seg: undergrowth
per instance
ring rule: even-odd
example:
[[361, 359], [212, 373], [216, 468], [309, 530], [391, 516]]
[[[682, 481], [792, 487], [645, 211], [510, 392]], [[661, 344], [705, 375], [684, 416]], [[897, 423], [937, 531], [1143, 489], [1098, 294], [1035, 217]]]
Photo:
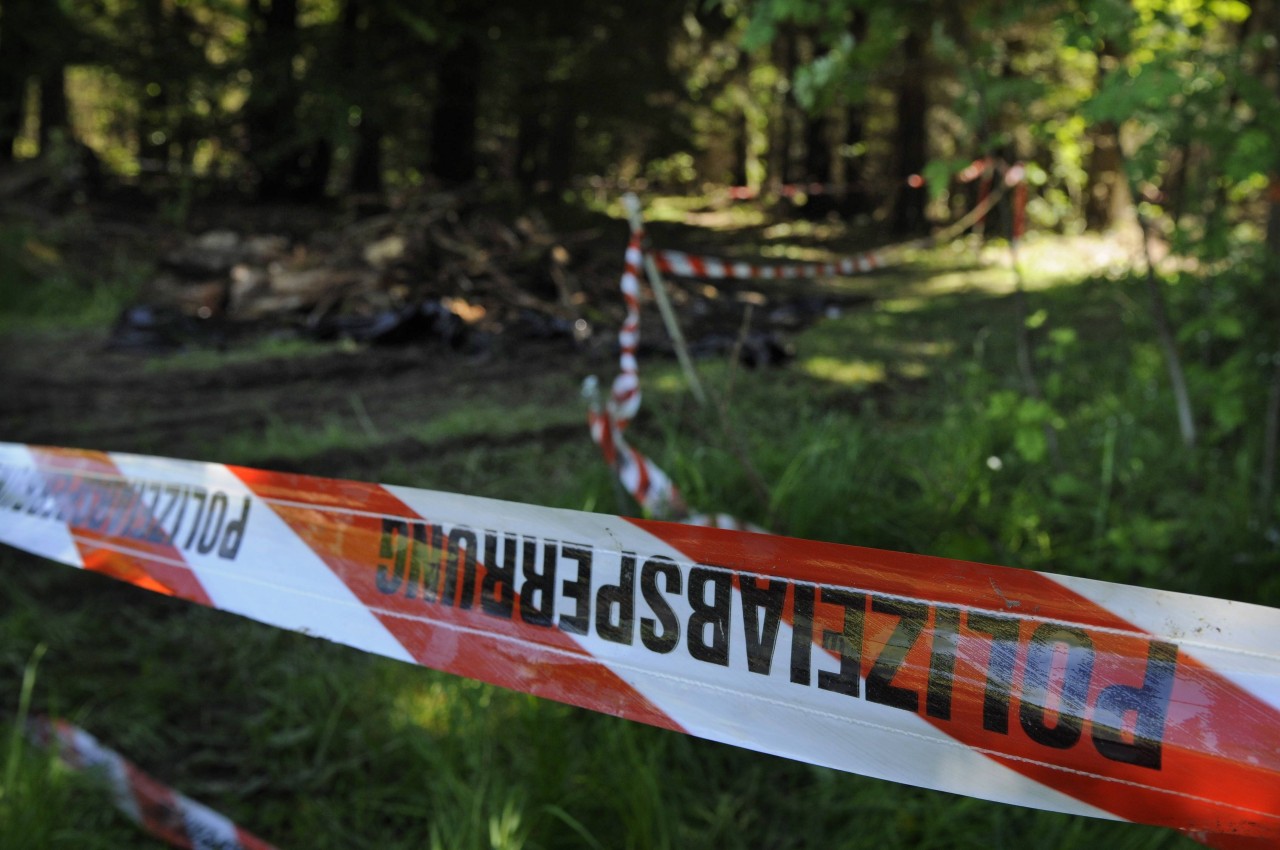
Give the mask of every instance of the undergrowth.
[[[1280, 603], [1273, 505], [1257, 503], [1261, 430], [1247, 412], [1267, 391], [1266, 337], [1254, 332], [1249, 280], [1177, 280], [1169, 286], [1177, 309], [1193, 319], [1182, 341], [1206, 439], [1194, 449], [1182, 448], [1139, 280], [1099, 277], [1032, 292], [1030, 325], [1044, 398], [1029, 397], [1014, 366], [1013, 303], [1005, 293], [960, 288], [919, 298], [917, 282], [886, 283], [877, 305], [824, 321], [797, 338], [797, 359], [788, 369], [747, 372], [719, 361], [699, 364], [706, 382], [726, 397], [731, 425], [692, 404], [672, 363], [643, 362], [644, 406], [628, 437], [669, 472], [698, 509], [730, 512], [795, 536], [970, 559], [1266, 603]], [[598, 848], [755, 847], [1145, 849], [1195, 846], [1170, 831], [1021, 809], [861, 778], [681, 736], [371, 656], [154, 595], [7, 550], [0, 552], [0, 693], [17, 693], [33, 646], [49, 646], [32, 700], [40, 711], [70, 715], [142, 767], [283, 847]], [[231, 434], [207, 451], [232, 462], [283, 452], [302, 466], [340, 449], [367, 451], [349, 476], [567, 507], [635, 512], [618, 494], [589, 439], [541, 442], [544, 429], [580, 420], [581, 410], [504, 409], [502, 386], [467, 408], [404, 431], [362, 425], [358, 412], [330, 422], [281, 421], [257, 435]], [[5, 791], [75, 846], [98, 846], [120, 818], [88, 813], [84, 829], [52, 812], [101, 807], [47, 761], [23, 747]], [[407, 460], [379, 450], [407, 438], [452, 447]], [[475, 431], [503, 436], [498, 444], [448, 444]], [[738, 445], [769, 487], [766, 496], [752, 488]], [[135, 831], [109, 839], [117, 846], [151, 846]], [[38, 838], [26, 846], [56, 846], [61, 839]]]
[[0, 222], [0, 332], [104, 327], [114, 320], [139, 289], [147, 270], [121, 253], [107, 253], [92, 265], [92, 272], [77, 271], [78, 266], [63, 256], [63, 248], [49, 237], [21, 224]]

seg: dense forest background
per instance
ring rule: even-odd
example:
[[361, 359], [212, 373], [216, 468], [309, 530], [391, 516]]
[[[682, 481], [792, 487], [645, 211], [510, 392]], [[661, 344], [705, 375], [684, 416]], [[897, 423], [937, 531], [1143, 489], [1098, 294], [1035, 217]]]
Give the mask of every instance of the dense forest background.
[[642, 7], [616, 2], [408, 2], [393, 0], [8, 0], [0, 13], [0, 162], [37, 157], [77, 168], [91, 185], [124, 179], [157, 196], [188, 199], [231, 191], [264, 201], [304, 201], [481, 181], [532, 197], [642, 181], [678, 190], [725, 183], [755, 190], [817, 184], [810, 210], [883, 216], [898, 234], [922, 229], [931, 201], [945, 202], [948, 177], [987, 154], [1031, 162], [1032, 220], [1041, 227], [1070, 230], [1116, 224], [1136, 190], [1190, 243], [1220, 252], [1233, 224], [1261, 221], [1263, 193], [1278, 164], [1277, 5], [1269, 0], [1126, 0], [906, 2], [777, 0], [657, 0]]

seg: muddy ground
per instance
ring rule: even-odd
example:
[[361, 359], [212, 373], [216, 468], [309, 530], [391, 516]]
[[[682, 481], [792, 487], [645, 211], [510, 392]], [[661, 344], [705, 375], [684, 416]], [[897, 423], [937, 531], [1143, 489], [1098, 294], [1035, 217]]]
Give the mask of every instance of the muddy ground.
[[[453, 409], [469, 394], [468, 387], [480, 384], [518, 403], [537, 402], [528, 377], [564, 373], [567, 382], [584, 358], [555, 344], [535, 343], [525, 347], [519, 356], [477, 357], [420, 346], [343, 350], [300, 356], [285, 355], [190, 369], [182, 367], [183, 354], [150, 355], [107, 350], [105, 333], [17, 335], [0, 343], [0, 433], [9, 441], [166, 455], [199, 460], [231, 460], [210, 456], [210, 450], [231, 433], [260, 431], [272, 423], [311, 427], [332, 416], [345, 420], [357, 419], [351, 399], [358, 397], [370, 421], [387, 430], [395, 423], [423, 422]], [[334, 458], [326, 469], [323, 456], [316, 457], [319, 467], [303, 470], [287, 459], [259, 458], [260, 466], [324, 475], [349, 466], [349, 458]], [[387, 447], [401, 455], [414, 453], [414, 441], [405, 439]], [[527, 439], [578, 438], [577, 434], [526, 434]], [[483, 444], [485, 434], [469, 436], [471, 444]]]
[[[578, 418], [493, 434], [482, 431], [454, 434], [428, 446], [400, 434], [406, 428], [452, 414], [476, 398], [512, 406], [584, 409], [578, 390], [584, 376], [597, 373], [606, 386], [617, 370], [617, 330], [624, 312], [617, 288], [626, 240], [626, 223], [600, 216], [566, 234], [575, 262], [566, 267], [580, 296], [566, 312], [523, 267], [500, 276], [529, 291], [532, 309], [503, 313], [502, 290], [466, 294], [495, 315], [517, 316], [503, 326], [487, 320], [468, 328], [465, 341], [447, 341], [428, 331], [391, 345], [311, 341], [303, 310], [246, 321], [218, 314], [206, 321], [187, 315], [164, 347], [121, 344], [121, 326], [91, 330], [17, 329], [0, 336], [0, 440], [250, 464], [266, 468], [338, 476], [378, 469], [385, 454], [409, 460], [454, 448], [515, 447], [542, 450], [587, 438]], [[786, 368], [787, 351], [795, 335], [834, 310], [855, 309], [869, 300], [863, 295], [835, 294], [810, 281], [791, 281], [763, 293], [742, 285], [675, 283], [674, 295], [696, 356], [725, 359], [735, 351], [750, 304], [750, 331], [769, 368]], [[368, 447], [338, 447], [308, 456], [304, 464], [294, 457], [240, 448], [227, 457], [226, 440], [230, 435], [318, 428], [321, 423], [382, 436]], [[154, 223], [121, 224], [104, 214], [94, 217], [66, 256], [82, 258], [78, 274], [91, 279], [89, 242], [116, 240], [136, 253], [136, 262], [155, 261], [155, 275], [165, 275], [163, 257], [185, 237], [171, 229], [147, 236]], [[743, 256], [745, 248], [768, 241], [759, 227], [724, 232], [657, 224], [654, 237], [667, 247], [694, 247]], [[642, 358], [672, 361], [674, 352], [656, 311], [646, 305], [642, 323]], [[312, 224], [318, 237], [290, 233], [296, 245], [332, 243], [333, 226], [317, 220]], [[415, 294], [422, 299], [450, 296], [442, 276], [436, 289]], [[238, 217], [225, 216], [200, 227], [224, 228]], [[545, 225], [545, 244], [560, 244], [553, 225]], [[586, 322], [586, 334], [570, 332], [574, 316]], [[452, 232], [466, 234], [464, 219]], [[145, 304], [146, 286], [134, 300]]]

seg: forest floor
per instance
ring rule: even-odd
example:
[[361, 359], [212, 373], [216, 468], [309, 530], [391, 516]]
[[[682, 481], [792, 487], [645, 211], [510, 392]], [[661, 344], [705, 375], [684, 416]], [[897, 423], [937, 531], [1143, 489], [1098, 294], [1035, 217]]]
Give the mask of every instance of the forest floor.
[[[1185, 842], [1171, 833], [1010, 808], [867, 780], [689, 739], [392, 662], [159, 597], [6, 549], [0, 552], [0, 689], [11, 710], [37, 644], [48, 650], [36, 674], [35, 709], [71, 717], [152, 772], [283, 847], [1044, 847], [1168, 848]], [[693, 405], [655, 312], [644, 311], [641, 373], [647, 398], [633, 438], [679, 481], [696, 508], [729, 511], [790, 534], [1043, 568], [1059, 563], [1097, 577], [1142, 581], [1144, 559], [1091, 561], [1111, 543], [1095, 496], [1072, 496], [1070, 475], [1096, 480], [1097, 435], [1120, 428], [1124, 465], [1128, 433], [1143, 434], [1144, 422], [1082, 424], [1081, 463], [1052, 468], [1011, 448], [1019, 438], [994, 405], [1019, 384], [1012, 367], [1013, 278], [1005, 248], [966, 242], [908, 256], [904, 265], [859, 278], [732, 287], [679, 286], [681, 314], [693, 342], [719, 335], [698, 363], [703, 379], [724, 396], [769, 494], [754, 494], [716, 419]], [[114, 310], [86, 324], [39, 311], [6, 317], [0, 347], [0, 440], [143, 453], [406, 485], [588, 510], [628, 512], [587, 434], [581, 382], [596, 373], [606, 385], [616, 371], [617, 283], [628, 231], [621, 221], [596, 217], [588, 223], [599, 232], [574, 251], [604, 257], [578, 278], [591, 336], [489, 331], [484, 344], [454, 347], [431, 337], [396, 345], [314, 340], [257, 326], [252, 334], [193, 336], [167, 353], [112, 348]], [[1101, 386], [1132, 364], [1098, 370], [1137, 286], [1111, 281], [1129, 262], [1123, 244], [1085, 237], [1032, 241], [1023, 254], [1034, 305], [1094, 347], [1079, 370]], [[95, 814], [70, 779], [48, 780], [46, 764], [28, 753], [21, 762], [28, 797], [10, 791], [7, 835], [30, 835], [28, 846], [156, 846], [110, 815]], [[650, 232], [663, 247], [805, 256], [864, 248], [876, 241], [867, 232], [753, 221], [718, 231], [660, 222]], [[786, 349], [780, 361], [750, 369], [727, 356], [744, 317]], [[1052, 491], [1087, 528], [1061, 533], [1045, 499]], [[1058, 356], [1045, 328], [1045, 363]], [[1194, 589], [1194, 576], [1159, 581]]]
[[[578, 283], [585, 296], [574, 314], [591, 316], [592, 335], [585, 339], [535, 325], [475, 332], [475, 344], [448, 345], [428, 331], [390, 345], [309, 339], [286, 314], [272, 320], [194, 322], [177, 328], [178, 343], [160, 348], [120, 346], [118, 317], [73, 299], [64, 318], [55, 300], [33, 319], [13, 314], [0, 324], [0, 432], [7, 440], [243, 463], [322, 475], [367, 474], [381, 453], [400, 463], [472, 448], [583, 444], [581, 381], [591, 373], [607, 382], [616, 370], [616, 331], [623, 310], [616, 286], [627, 235], [624, 222], [604, 220], [588, 231], [588, 278]], [[744, 332], [774, 349], [765, 370], [786, 367], [800, 342], [799, 369], [822, 371], [804, 357], [804, 332], [816, 324], [852, 311], [905, 310], [932, 297], [971, 295], [982, 298], [1007, 296], [1015, 285], [1004, 246], [980, 249], [970, 240], [929, 252], [910, 252], [900, 264], [854, 278], [714, 283], [669, 282], [698, 362], [720, 370]], [[655, 244], [771, 263], [829, 259], [870, 246], [866, 232], [835, 223], [794, 223], [665, 208], [668, 220], [650, 226]], [[1065, 280], [1123, 272], [1132, 254], [1122, 239], [1091, 237], [1045, 239], [1024, 252], [1029, 287], [1040, 288]], [[653, 304], [645, 302], [641, 349], [665, 369], [673, 362], [673, 346]], [[920, 368], [908, 345], [877, 364], [875, 374], [909, 376]], [[67, 273], [88, 281], [96, 274], [83, 246]], [[172, 244], [172, 228], [153, 238], [141, 225], [130, 236], [135, 249], [154, 239]], [[852, 381], [861, 391], [884, 392], [881, 380]], [[226, 458], [227, 441], [239, 434], [252, 434], [245, 442]], [[496, 435], [486, 430], [485, 411], [501, 424]], [[147, 284], [129, 290], [135, 303], [145, 300]], [[148, 257], [131, 256], [123, 264], [147, 267]], [[112, 231], [76, 240], [111, 239]]]

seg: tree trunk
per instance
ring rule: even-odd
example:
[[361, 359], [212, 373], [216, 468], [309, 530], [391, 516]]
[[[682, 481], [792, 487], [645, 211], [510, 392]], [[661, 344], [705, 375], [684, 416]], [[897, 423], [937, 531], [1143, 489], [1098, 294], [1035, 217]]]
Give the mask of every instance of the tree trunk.
[[1123, 155], [1119, 144], [1117, 124], [1108, 120], [1099, 124], [1088, 133], [1093, 145], [1086, 170], [1088, 174], [1085, 205], [1085, 221], [1088, 228], [1094, 230], [1104, 230], [1123, 220], [1133, 203], [1127, 177], [1123, 172]]
[[542, 122], [543, 112], [540, 95], [545, 87], [526, 83], [521, 86], [518, 98], [519, 110], [515, 148], [515, 176], [522, 193], [527, 197], [532, 194], [541, 175], [546, 132]]
[[[1280, 346], [1273, 354], [1273, 365], [1268, 394], [1268, 399], [1264, 421], [1264, 441], [1259, 498], [1259, 512], [1264, 524], [1269, 524], [1272, 518], [1278, 448], [1280, 444]], [[1268, 219], [1266, 235], [1265, 270], [1273, 287], [1280, 283], [1280, 170], [1271, 176]]]
[[750, 137], [748, 113], [744, 107], [739, 113], [736, 121], [731, 182], [735, 186], [749, 186]]
[[828, 134], [830, 121], [826, 115], [809, 116], [806, 122], [805, 131], [805, 178], [810, 182], [826, 185], [831, 182], [832, 168], [832, 152]]
[[[154, 71], [140, 99], [137, 131], [139, 139], [139, 155], [144, 171], [167, 173], [169, 162], [168, 81], [162, 75], [167, 57], [165, 47], [167, 41], [176, 35], [169, 24], [163, 3], [159, 0], [146, 0], [141, 5], [147, 27], [146, 42], [140, 46], [146, 61]], [[153, 90], [152, 83], [159, 87]]]
[[355, 129], [352, 147], [352, 165], [347, 188], [350, 193], [369, 195], [381, 195], [384, 189], [383, 176], [382, 142], [384, 137], [383, 113], [375, 84], [379, 77], [375, 56], [378, 48], [373, 39], [376, 4], [366, 4], [356, 0], [346, 0], [342, 16], [343, 39], [339, 49], [340, 60], [353, 71], [347, 90], [350, 105], [360, 110], [360, 121]]
[[273, 0], [265, 8], [262, 0], [251, 0], [249, 60], [252, 82], [245, 111], [249, 143], [248, 157], [259, 176], [258, 197], [266, 201], [300, 200], [315, 194], [318, 169], [328, 166], [323, 153], [301, 139], [297, 127], [297, 108], [300, 98], [299, 86], [293, 77], [293, 61], [298, 52], [298, 0]]
[[[1259, 512], [1264, 528], [1270, 530], [1274, 512], [1274, 498], [1277, 469], [1277, 455], [1280, 448], [1280, 344], [1276, 344], [1274, 353], [1264, 425], [1264, 448], [1259, 497]], [[1273, 292], [1280, 283], [1280, 154], [1273, 152], [1273, 164], [1268, 195], [1268, 217], [1266, 230], [1264, 258], [1266, 281]], [[1280, 97], [1280, 54], [1273, 42], [1260, 59], [1259, 66], [1272, 69], [1263, 78], [1276, 96]], [[1273, 31], [1280, 20], [1280, 9], [1272, 4], [1254, 10], [1259, 19], [1256, 23], [1261, 31]], [[1263, 17], [1263, 8], [1270, 12], [1270, 21]], [[1278, 330], [1272, 317], [1273, 333]]]
[[62, 134], [64, 142], [70, 142], [68, 105], [65, 90], [65, 66], [59, 64], [42, 74], [40, 85], [40, 110], [39, 143], [40, 154], [44, 156], [49, 153], [54, 142], [55, 131]]
[[1266, 235], [1267, 256], [1272, 267], [1271, 272], [1273, 276], [1280, 276], [1280, 171], [1271, 176], [1269, 194], [1269, 211]]
[[903, 58], [908, 72], [902, 75], [897, 101], [897, 116], [896, 141], [898, 151], [897, 184], [897, 198], [893, 219], [893, 232], [898, 235], [908, 235], [923, 232], [926, 227], [925, 209], [927, 197], [924, 188], [908, 185], [909, 177], [922, 173], [927, 161], [926, 115], [928, 106], [926, 82], [922, 67], [925, 56], [925, 38], [912, 30], [903, 41]]
[[152, 170], [162, 173], [167, 173], [169, 164], [169, 149], [167, 110], [167, 98], [163, 90], [155, 94], [145, 93], [140, 103], [139, 138], [139, 156], [144, 164], [144, 170]]
[[[750, 181], [749, 166], [751, 155], [750, 122], [747, 108], [745, 104], [739, 109], [735, 122], [731, 184], [738, 186], [748, 186]], [[745, 51], [739, 51], [737, 70], [743, 92], [747, 89], [751, 71], [751, 56]]]
[[[789, 90], [776, 100], [776, 107], [770, 121], [770, 138], [768, 183], [785, 185], [791, 181], [791, 151], [793, 140], [791, 124], [791, 108], [792, 96]], [[795, 33], [785, 32], [774, 41], [773, 60], [784, 80], [792, 80], [795, 64]]]
[[[852, 155], [844, 155], [844, 189], [840, 209], [841, 214], [848, 217], [871, 212], [873, 208], [867, 188], [864, 167], [865, 158]], [[844, 142], [847, 149], [853, 150], [865, 143], [864, 105], [850, 105], [846, 110]]]
[[381, 195], [383, 189], [381, 144], [383, 139], [383, 131], [374, 119], [363, 119], [357, 130], [353, 165], [349, 187], [352, 193]]
[[573, 176], [577, 144], [576, 110], [574, 106], [575, 99], [569, 90], [561, 92], [560, 103], [553, 117], [548, 137], [547, 168], [547, 177], [551, 192], [557, 195], [569, 187]]
[[[871, 211], [872, 206], [865, 183], [864, 158], [848, 153], [841, 153], [843, 167], [843, 182], [844, 186], [839, 209], [842, 216], [849, 217]], [[851, 103], [845, 107], [844, 146], [847, 151], [857, 150], [865, 141], [865, 103]], [[850, 30], [855, 45], [862, 45], [868, 36], [869, 18], [866, 12], [857, 9], [853, 14]]]
[[1158, 341], [1164, 357], [1174, 396], [1179, 428], [1184, 444], [1189, 449], [1193, 449], [1197, 441], [1197, 432], [1188, 388], [1176, 342], [1176, 337], [1168, 312], [1167, 304], [1156, 271], [1150, 250], [1149, 225], [1144, 216], [1138, 216], [1146, 262], [1146, 284], [1152, 307], [1152, 318], [1156, 325]]
[[479, 104], [479, 75], [482, 58], [482, 51], [477, 35], [465, 31], [442, 57], [438, 72], [437, 101], [433, 111], [430, 148], [431, 173], [447, 184], [459, 184], [469, 182], [475, 178], [477, 169], [476, 145]]
[[832, 149], [829, 137], [830, 120], [826, 115], [807, 117], [805, 128], [805, 181], [811, 185], [806, 189], [805, 202], [800, 212], [806, 219], [819, 220], [836, 211], [838, 206], [836, 197], [832, 190]]
[[1258, 509], [1262, 522], [1269, 526], [1272, 517], [1276, 475], [1277, 448], [1280, 443], [1280, 352], [1273, 354], [1274, 361], [1269, 385], [1268, 396], [1264, 420], [1264, 444], [1260, 478]]
[[15, 9], [21, 9], [21, 5], [10, 3], [0, 8], [0, 163], [12, 161], [15, 155], [15, 144], [21, 132], [25, 111], [25, 98], [28, 75], [31, 68], [32, 49], [24, 29], [26, 22]]

